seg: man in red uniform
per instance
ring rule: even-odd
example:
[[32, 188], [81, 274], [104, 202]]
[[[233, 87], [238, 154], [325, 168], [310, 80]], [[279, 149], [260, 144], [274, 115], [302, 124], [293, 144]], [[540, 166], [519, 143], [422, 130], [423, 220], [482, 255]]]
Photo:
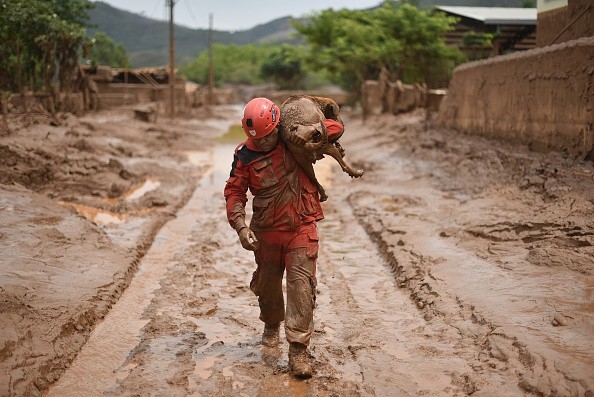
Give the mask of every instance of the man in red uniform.
[[[271, 347], [279, 345], [279, 324], [284, 321], [285, 333], [289, 344], [289, 364], [291, 372], [295, 377], [308, 378], [313, 375], [307, 349], [313, 329], [313, 311], [315, 306], [316, 264], [318, 253], [317, 221], [324, 219], [317, 189], [298, 165], [283, 141], [279, 140], [277, 126], [281, 117], [279, 108], [267, 98], [254, 98], [246, 105], [243, 112], [242, 125], [248, 139], [236, 148], [230, 176], [224, 190], [227, 214], [230, 225], [237, 231], [241, 245], [248, 250], [254, 251], [257, 268], [252, 277], [250, 288], [258, 298], [261, 319], [265, 324], [262, 339], [263, 344]], [[249, 227], [245, 221], [245, 209], [248, 188], [253, 195], [253, 214]], [[286, 269], [286, 309], [282, 288], [282, 279]]]

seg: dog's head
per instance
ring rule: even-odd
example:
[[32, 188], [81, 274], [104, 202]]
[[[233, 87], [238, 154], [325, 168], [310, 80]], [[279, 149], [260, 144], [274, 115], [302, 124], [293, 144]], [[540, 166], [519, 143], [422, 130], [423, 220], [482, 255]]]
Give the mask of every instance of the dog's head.
[[340, 116], [340, 110], [339, 106], [333, 99], [326, 97], [310, 96], [311, 100], [315, 102], [320, 109], [324, 115], [325, 119], [331, 119], [343, 123], [343, 122]]

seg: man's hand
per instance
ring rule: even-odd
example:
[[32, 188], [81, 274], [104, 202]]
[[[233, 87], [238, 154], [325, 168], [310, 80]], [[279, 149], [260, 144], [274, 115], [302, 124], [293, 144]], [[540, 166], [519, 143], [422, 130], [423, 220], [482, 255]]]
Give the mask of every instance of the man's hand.
[[259, 247], [259, 242], [254, 234], [249, 227], [244, 227], [238, 232], [239, 238], [241, 244], [244, 249], [252, 251], [256, 251]]

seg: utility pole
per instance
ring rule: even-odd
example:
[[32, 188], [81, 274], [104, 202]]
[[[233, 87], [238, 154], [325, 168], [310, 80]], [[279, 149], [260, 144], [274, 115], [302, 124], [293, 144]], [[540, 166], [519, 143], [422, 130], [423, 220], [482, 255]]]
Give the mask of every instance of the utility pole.
[[174, 119], [175, 111], [175, 51], [174, 32], [173, 13], [173, 9], [175, 4], [175, 0], [167, 0], [167, 4], [169, 8], [169, 15], [170, 13], [169, 21], [169, 77], [170, 99], [170, 117]]
[[213, 51], [213, 15], [211, 12], [209, 15], [209, 34], [208, 38], [209, 56], [209, 72], [208, 95], [208, 99], [209, 105], [212, 105], [214, 101], [213, 95], [214, 85], [214, 74]]

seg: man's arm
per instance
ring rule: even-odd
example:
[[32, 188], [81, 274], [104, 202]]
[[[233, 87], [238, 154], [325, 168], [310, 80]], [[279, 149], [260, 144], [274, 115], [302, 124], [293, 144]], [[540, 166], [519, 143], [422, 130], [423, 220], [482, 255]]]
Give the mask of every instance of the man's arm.
[[245, 221], [245, 206], [247, 202], [247, 192], [249, 184], [249, 173], [235, 154], [230, 176], [225, 185], [224, 194], [226, 202], [226, 206], [227, 218], [231, 227], [235, 229], [238, 233], [242, 228], [247, 227]]
[[249, 172], [243, 165], [236, 155], [235, 156], [230, 176], [226, 184], [224, 192], [226, 203], [227, 218], [231, 227], [235, 229], [238, 234], [241, 244], [245, 249], [255, 251], [258, 247], [258, 242], [254, 234], [245, 222], [245, 206], [247, 202], [247, 192], [249, 185]]

